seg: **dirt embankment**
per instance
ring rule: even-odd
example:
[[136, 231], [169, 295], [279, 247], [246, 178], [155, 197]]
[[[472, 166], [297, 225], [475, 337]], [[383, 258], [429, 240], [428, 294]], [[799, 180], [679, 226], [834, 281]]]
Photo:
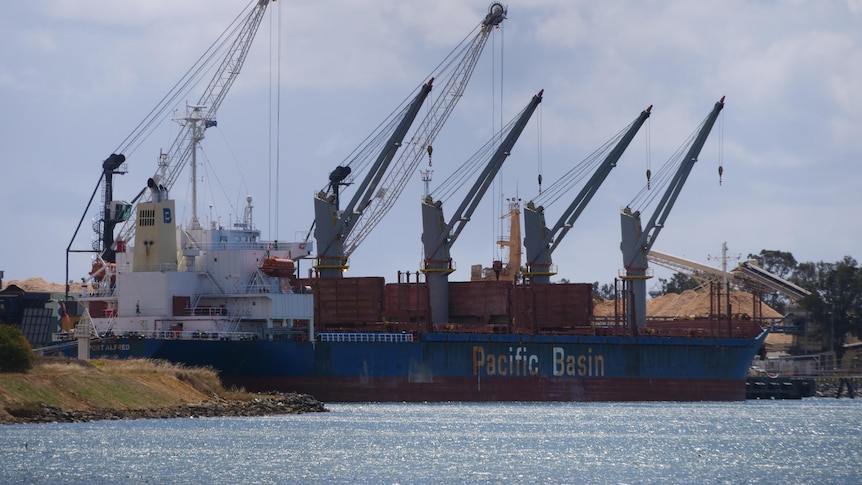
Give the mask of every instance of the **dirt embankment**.
[[253, 394], [242, 391], [224, 389], [214, 371], [210, 369], [191, 368], [160, 362], [145, 360], [97, 360], [86, 362], [72, 359], [40, 358], [32, 369], [26, 373], [0, 374], [0, 423], [45, 422], [69, 422], [117, 419], [221, 416], [254, 416], [327, 411], [324, 405], [310, 396], [298, 394]]

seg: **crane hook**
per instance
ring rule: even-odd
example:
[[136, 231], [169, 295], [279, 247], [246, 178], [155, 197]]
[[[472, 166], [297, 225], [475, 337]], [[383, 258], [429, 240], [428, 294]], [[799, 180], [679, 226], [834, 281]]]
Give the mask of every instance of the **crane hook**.
[[649, 169], [646, 170], [647, 186], [648, 191], [650, 188], [651, 170]]
[[427, 151], [429, 158], [429, 167], [432, 166], [432, 155], [433, 149], [432, 145], [429, 144], [427, 147]]

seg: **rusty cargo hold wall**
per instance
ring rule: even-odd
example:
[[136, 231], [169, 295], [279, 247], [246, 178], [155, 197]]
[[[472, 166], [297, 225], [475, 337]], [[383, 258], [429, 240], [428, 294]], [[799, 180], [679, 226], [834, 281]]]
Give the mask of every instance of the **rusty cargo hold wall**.
[[510, 324], [512, 283], [503, 281], [473, 281], [469, 282], [449, 282], [449, 312], [452, 323], [463, 324]]
[[352, 327], [360, 327], [366, 325], [380, 323], [383, 319], [384, 289], [385, 281], [383, 277], [357, 277], [355, 278], [318, 278], [305, 280], [312, 288], [314, 299], [315, 327], [321, 331]]
[[385, 288], [385, 312], [387, 319], [391, 322], [396, 322], [416, 324], [428, 324], [430, 320], [427, 285], [423, 282], [388, 283]]
[[518, 333], [532, 333], [555, 332], [590, 327], [593, 310], [592, 285], [585, 283], [562, 283], [555, 284], [524, 286], [514, 286], [513, 291], [513, 312], [515, 328]]

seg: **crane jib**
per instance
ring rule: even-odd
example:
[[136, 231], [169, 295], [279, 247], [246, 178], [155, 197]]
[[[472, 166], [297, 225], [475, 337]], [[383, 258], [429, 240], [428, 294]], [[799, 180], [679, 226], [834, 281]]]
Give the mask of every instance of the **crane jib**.
[[444, 244], [450, 245], [454, 243], [477, 207], [504, 162], [507, 158], [538, 105], [542, 102], [543, 90], [532, 98], [530, 102], [520, 114], [505, 138], [500, 144], [469, 191], [467, 196], [453, 215], [446, 227], [445, 231], [441, 232], [434, 250], [429, 252], [426, 247], [426, 258], [430, 254], [436, 253], [440, 246]]
[[[324, 201], [315, 199], [315, 237], [322, 237], [317, 241], [318, 261], [326, 260], [315, 267], [323, 268], [320, 277], [340, 277], [346, 269], [346, 260], [375, 228], [393, 206], [416, 171], [421, 159], [430, 154], [428, 150], [455, 107], [460, 100], [473, 73], [489, 36], [506, 17], [507, 10], [500, 2], [493, 2], [480, 25], [479, 31], [470, 39], [466, 39], [437, 67], [433, 79], [436, 94], [429, 105], [425, 115], [400, 149], [396, 159], [386, 162], [390, 167], [382, 172], [366, 187], [357, 189], [358, 193], [373, 194], [373, 197], [361, 196], [351, 210], [345, 210], [348, 219], [343, 231], [335, 231], [331, 220], [340, 218], [324, 207]], [[332, 261], [339, 261], [333, 266], [339, 266], [333, 269]], [[330, 226], [321, 230], [321, 225]], [[360, 147], [357, 152], [364, 152]]]

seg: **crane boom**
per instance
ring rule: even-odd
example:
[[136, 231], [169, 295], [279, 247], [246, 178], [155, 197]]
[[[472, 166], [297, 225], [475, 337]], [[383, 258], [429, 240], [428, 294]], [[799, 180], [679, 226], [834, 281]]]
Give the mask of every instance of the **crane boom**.
[[631, 124], [575, 198], [562, 214], [553, 229], [547, 230], [544, 219], [544, 207], [535, 205], [531, 200], [525, 207], [525, 244], [527, 255], [527, 269], [525, 276], [530, 276], [534, 284], [550, 284], [550, 276], [555, 273], [552, 269], [552, 254], [579, 217], [599, 188], [603, 183], [641, 127], [650, 115], [652, 106], [644, 110]]
[[478, 32], [467, 47], [451, 74], [442, 84], [442, 88], [437, 90], [438, 94], [412, 136], [407, 141], [397, 160], [392, 163], [389, 174], [380, 182], [377, 194], [363, 210], [362, 216], [355, 221], [351, 232], [346, 235], [344, 242], [344, 256], [348, 258], [368, 236], [392, 207], [416, 169], [427, 149], [433, 142], [464, 92], [491, 32], [506, 18], [507, 9], [501, 3], [495, 2], [490, 5], [488, 13], [480, 23]]
[[320, 191], [314, 199], [315, 215], [315, 234], [318, 250], [317, 263], [314, 267], [322, 278], [340, 278], [347, 266], [342, 244], [344, 234], [349, 233], [354, 222], [361, 214], [363, 209], [373, 197], [376, 187], [395, 154], [431, 89], [433, 79], [424, 85], [408, 107], [404, 110], [397, 125], [345, 210], [339, 211], [338, 188], [351, 171], [349, 167], [339, 166], [330, 176], [332, 195]]
[[[189, 106], [185, 117], [178, 120], [181, 124], [180, 132], [166, 153], [161, 154], [158, 168], [152, 179], [158, 184], [168, 189], [172, 187], [187, 163], [194, 159], [198, 143], [204, 138], [204, 131], [215, 123], [217, 111], [233, 83], [239, 74], [265, 13], [267, 6], [272, 0], [257, 0], [256, 4], [249, 12], [239, 26], [231, 44], [196, 105]], [[136, 211], [132, 211], [132, 216], [121, 229], [118, 239], [128, 241], [134, 236], [135, 229], [134, 216]], [[193, 221], [197, 221], [196, 204], [196, 195], [192, 193]], [[132, 202], [136, 202], [148, 190], [144, 188]]]
[[448, 321], [448, 275], [454, 270], [450, 253], [450, 249], [464, 228], [498, 172], [507, 158], [537, 106], [541, 103], [543, 91], [540, 91], [508, 127], [509, 131], [483, 169], [466, 196], [447, 224], [442, 214], [442, 202], [434, 200], [428, 195], [422, 203], [424, 261], [421, 271], [426, 274], [432, 323], [444, 323]]
[[679, 194], [699, 155], [724, 104], [724, 96], [714, 105], [712, 110], [702, 124], [696, 136], [688, 149], [649, 221], [645, 227], [641, 227], [639, 211], [634, 211], [628, 206], [621, 211], [622, 242], [621, 247], [625, 272], [624, 279], [631, 281], [632, 297], [629, 301], [628, 316], [640, 328], [646, 326], [646, 281], [648, 277], [648, 254], [663, 226]]
[[265, 11], [270, 0], [258, 0], [257, 4], [247, 16], [222, 61], [205, 90], [192, 110], [201, 107], [195, 114], [196, 120], [184, 124], [180, 134], [176, 139], [168, 153], [167, 176], [161, 176], [157, 173], [154, 180], [167, 188], [171, 188], [190, 157], [190, 152], [195, 145], [192, 141], [198, 135], [195, 130], [208, 127], [199, 127], [199, 121], [210, 122], [214, 121], [219, 107], [240, 72], [264, 15]]

